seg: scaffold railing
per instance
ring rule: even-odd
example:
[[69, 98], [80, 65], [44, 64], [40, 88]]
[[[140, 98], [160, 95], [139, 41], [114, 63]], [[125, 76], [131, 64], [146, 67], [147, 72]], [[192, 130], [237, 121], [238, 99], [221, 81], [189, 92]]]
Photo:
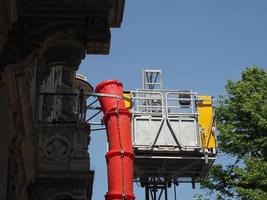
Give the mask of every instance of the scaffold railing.
[[[101, 121], [95, 122], [90, 121], [95, 118], [99, 114], [101, 113], [101, 109], [96, 98], [97, 97], [107, 97], [121, 99], [127, 101], [129, 105], [127, 109], [131, 109], [133, 107], [133, 103], [131, 99], [127, 98], [127, 97], [109, 94], [91, 93], [84, 93], [85, 97], [82, 101], [79, 97], [79, 93], [61, 93], [43, 92], [38, 93], [37, 110], [37, 119], [38, 123], [82, 123], [87, 123], [93, 125], [101, 126], [103, 125]], [[96, 112], [92, 113], [88, 113], [88, 110]], [[102, 131], [102, 128], [98, 129]]]

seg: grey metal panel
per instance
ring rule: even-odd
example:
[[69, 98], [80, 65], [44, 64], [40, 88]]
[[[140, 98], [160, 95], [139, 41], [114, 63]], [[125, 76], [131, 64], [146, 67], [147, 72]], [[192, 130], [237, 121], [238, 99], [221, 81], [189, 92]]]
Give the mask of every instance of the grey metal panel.
[[180, 139], [182, 146], [187, 147], [193, 146], [191, 147], [199, 146], [198, 142], [197, 141], [197, 136], [198, 134], [196, 128], [196, 123], [195, 119], [181, 119], [180, 126]]
[[164, 126], [164, 122], [162, 118], [152, 118], [151, 121], [151, 125], [150, 123], [151, 127], [151, 145], [165, 145], [165, 139]]
[[146, 116], [142, 117], [134, 118], [134, 123], [133, 127], [134, 129], [133, 134], [134, 132], [133, 143], [135, 145], [151, 145], [150, 140], [150, 125], [149, 120], [150, 122], [150, 118], [149, 116]]
[[151, 148], [156, 147], [162, 147], [166, 148], [171, 147], [172, 149], [177, 148], [199, 148], [200, 146], [198, 139], [198, 131], [196, 125], [196, 119], [188, 117], [188, 118], [181, 118], [166, 119], [161, 117], [143, 116], [133, 117], [133, 146], [138, 148], [139, 147], [147, 147]]
[[[180, 127], [179, 118], [177, 119], [173, 119], [169, 120], [172, 130], [173, 130], [174, 134], [178, 141], [180, 141]], [[166, 132], [166, 143], [170, 145], [176, 145], [177, 147], [177, 144], [173, 136], [172, 137], [172, 133], [171, 133], [169, 128], [167, 127], [169, 130], [167, 134]]]

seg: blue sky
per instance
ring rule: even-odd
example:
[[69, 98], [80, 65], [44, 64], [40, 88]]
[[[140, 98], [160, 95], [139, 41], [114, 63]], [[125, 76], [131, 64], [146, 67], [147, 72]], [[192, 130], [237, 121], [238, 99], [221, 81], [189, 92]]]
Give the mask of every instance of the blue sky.
[[[87, 55], [80, 67], [79, 71], [86, 75], [89, 82], [94, 86], [105, 79], [118, 79], [123, 82], [125, 89], [134, 90], [141, 87], [141, 68], [163, 69], [164, 88], [173, 89], [189, 89], [202, 94], [217, 96], [224, 93], [224, 86], [227, 79], [237, 80], [242, 70], [249, 66], [254, 65], [266, 68], [267, 64], [267, 0], [223, 0], [165, 0], [126, 0], [123, 22], [120, 29], [111, 29], [112, 34], [110, 55]], [[96, 172], [95, 176], [93, 200], [102, 199], [107, 190], [106, 166], [104, 156], [106, 152], [106, 132], [93, 132], [90, 148], [91, 166]], [[189, 200], [193, 199], [193, 195], [200, 191], [191, 189], [191, 185], [181, 185], [178, 189], [179, 199]], [[137, 200], [144, 199], [144, 189], [135, 189]]]

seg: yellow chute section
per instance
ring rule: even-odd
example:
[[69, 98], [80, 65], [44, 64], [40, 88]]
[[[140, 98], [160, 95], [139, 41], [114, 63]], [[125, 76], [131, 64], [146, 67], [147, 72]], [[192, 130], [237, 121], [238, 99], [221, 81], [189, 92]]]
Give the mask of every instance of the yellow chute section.
[[[132, 97], [131, 93], [129, 92], [131, 91], [123, 91], [123, 96], [129, 99], [133, 98]], [[125, 100], [125, 102], [124, 100], [126, 108], [130, 108], [131, 106], [129, 101]], [[129, 111], [131, 111], [130, 109]]]
[[214, 113], [212, 103], [212, 96], [197, 96], [197, 99], [200, 99], [197, 103], [198, 120], [200, 131], [201, 143], [204, 149], [216, 148], [216, 140], [214, 131]]

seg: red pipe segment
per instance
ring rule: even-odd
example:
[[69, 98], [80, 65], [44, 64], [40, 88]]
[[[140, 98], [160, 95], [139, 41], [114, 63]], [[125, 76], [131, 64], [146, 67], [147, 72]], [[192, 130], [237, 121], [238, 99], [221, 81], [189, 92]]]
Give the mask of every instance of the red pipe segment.
[[[134, 199], [133, 188], [133, 166], [134, 154], [131, 152], [126, 152], [128, 151], [123, 152], [119, 151], [109, 151], [106, 155], [107, 166], [108, 170], [108, 186], [109, 190], [107, 194], [106, 193], [106, 198], [107, 200], [112, 199], [120, 200], [122, 199], [122, 195], [125, 194], [125, 199], [133, 200]], [[124, 184], [124, 188], [122, 187]], [[115, 199], [116, 194], [117, 196], [116, 198]], [[114, 196], [114, 198], [110, 197]], [[119, 198], [117, 198], [118, 197], [119, 194]]]
[[135, 197], [130, 195], [127, 195], [123, 196], [120, 194], [109, 194], [105, 195], [105, 198], [108, 199], [119, 200], [123, 199], [127, 200], [131, 200], [135, 199]]
[[[120, 81], [116, 80], [108, 80], [100, 83], [96, 86], [95, 91], [96, 93], [111, 94], [123, 97], [123, 85]], [[108, 97], [101, 97], [97, 98], [99, 99], [103, 113], [106, 114], [107, 112], [113, 108], [124, 108], [125, 110], [125, 103], [123, 99], [120, 99]]]
[[[129, 111], [125, 107], [124, 99], [120, 99], [108, 97], [99, 97], [99, 99], [104, 116], [103, 120], [107, 128], [107, 134], [109, 146], [109, 151], [106, 155], [107, 168], [108, 172], [108, 191], [105, 196], [105, 200], [133, 200], [135, 199], [133, 191], [133, 168], [134, 154], [132, 149], [131, 134], [131, 115]], [[111, 94], [122, 96], [123, 94], [123, 87], [122, 83], [116, 80], [109, 80], [99, 83], [94, 91], [98, 93]]]
[[114, 149], [119, 150], [121, 149], [121, 145], [123, 145], [124, 151], [132, 151], [131, 130], [130, 122], [131, 118], [131, 114], [128, 110], [124, 109], [121, 109], [117, 110], [113, 108], [104, 116], [103, 120], [107, 128], [107, 136], [109, 145], [109, 149], [114, 150]]

